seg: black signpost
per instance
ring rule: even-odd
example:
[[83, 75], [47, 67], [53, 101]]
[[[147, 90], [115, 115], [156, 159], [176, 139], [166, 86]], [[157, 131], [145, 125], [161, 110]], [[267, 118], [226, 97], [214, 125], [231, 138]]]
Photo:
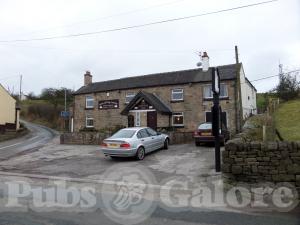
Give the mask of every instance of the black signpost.
[[220, 108], [219, 104], [220, 84], [220, 79], [219, 72], [218, 68], [212, 68], [212, 83], [213, 99], [212, 116], [212, 128], [213, 134], [215, 138], [215, 166], [216, 172], [220, 172], [221, 170], [221, 166], [220, 147]]

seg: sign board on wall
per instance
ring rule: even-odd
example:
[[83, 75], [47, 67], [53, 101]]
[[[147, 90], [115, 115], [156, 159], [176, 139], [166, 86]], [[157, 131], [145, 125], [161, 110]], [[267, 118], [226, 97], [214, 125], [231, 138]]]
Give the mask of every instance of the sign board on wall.
[[136, 105], [135, 105], [133, 109], [136, 110], [144, 110], [153, 109], [153, 106], [151, 105], [143, 99]]
[[98, 107], [100, 110], [109, 109], [118, 109], [119, 107], [119, 100], [117, 99], [113, 99], [115, 100], [107, 100], [99, 101], [98, 103]]

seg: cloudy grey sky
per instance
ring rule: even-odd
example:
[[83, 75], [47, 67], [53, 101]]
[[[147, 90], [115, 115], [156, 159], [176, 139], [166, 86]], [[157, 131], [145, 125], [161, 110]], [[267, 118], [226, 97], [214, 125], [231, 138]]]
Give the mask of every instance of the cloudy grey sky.
[[[90, 70], [93, 75], [93, 80], [98, 81], [161, 72], [195, 68], [199, 58], [195, 52], [207, 51], [213, 66], [234, 63], [234, 46], [238, 45], [240, 59], [243, 63], [246, 75], [251, 80], [277, 74], [279, 61], [283, 64], [286, 71], [300, 68], [300, 0], [281, 0], [268, 4], [227, 12], [140, 28], [87, 36], [39, 41], [15, 42], [1, 42], [19, 39], [27, 39], [97, 31], [140, 24], [203, 13], [260, 2], [265, 0], [121, 0], [0, 0], [0, 81], [5, 86], [16, 91], [19, 87], [18, 75], [22, 73], [24, 80], [23, 87], [25, 94], [32, 91], [38, 94], [44, 87], [65, 87], [77, 89], [83, 84], [83, 75], [86, 70]], [[266, 91], [275, 86], [278, 78], [273, 78], [253, 83], [259, 92]]]

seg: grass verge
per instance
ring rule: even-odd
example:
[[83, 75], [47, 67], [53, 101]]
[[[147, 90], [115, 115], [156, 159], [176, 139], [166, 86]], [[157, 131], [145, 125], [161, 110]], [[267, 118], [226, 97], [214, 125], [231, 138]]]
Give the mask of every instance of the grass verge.
[[282, 104], [279, 107], [275, 113], [275, 119], [276, 127], [279, 131], [284, 140], [291, 141], [299, 141], [300, 139], [300, 99], [296, 99], [298, 100], [289, 101]]

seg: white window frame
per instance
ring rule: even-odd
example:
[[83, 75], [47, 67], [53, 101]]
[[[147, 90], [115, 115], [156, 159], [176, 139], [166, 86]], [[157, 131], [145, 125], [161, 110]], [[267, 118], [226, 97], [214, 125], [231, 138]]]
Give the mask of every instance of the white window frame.
[[[176, 112], [172, 114], [172, 126], [175, 127], [180, 127], [184, 126], [184, 113], [182, 112]], [[183, 119], [183, 123], [181, 124], [174, 124], [174, 117], [178, 115], [179, 115], [180, 113]]]
[[[85, 127], [88, 128], [94, 128], [94, 118], [91, 116], [86, 116], [86, 122]], [[88, 120], [92, 120], [93, 121], [93, 125], [88, 125]]]
[[[133, 92], [129, 92], [127, 94], [126, 92], [125, 101], [126, 104], [130, 103], [130, 102], [135, 96], [137, 94]], [[128, 101], [127, 102], [127, 98], [130, 98], [131, 96], [131, 100], [130, 101]]]
[[135, 127], [140, 127], [141, 125], [141, 113], [142, 112], [138, 111], [136, 112], [135, 113]]
[[[94, 108], [94, 97], [92, 96], [86, 96], [85, 99], [85, 105], [87, 109], [91, 109]], [[91, 107], [90, 105], [89, 107], [88, 102], [92, 102], [93, 103]]]
[[[208, 85], [203, 86], [203, 98], [206, 99], [212, 99], [213, 98], [212, 85], [210, 84]], [[211, 88], [210, 94], [212, 95], [210, 96], [205, 96], [206, 90], [206, 88]]]
[[[203, 87], [203, 98], [206, 99], [213, 99], [212, 85], [210, 84], [206, 85]], [[228, 96], [228, 85], [225, 83], [221, 83], [220, 86], [220, 96], [218, 97], [223, 98], [229, 97]], [[211, 96], [207, 97], [205, 96], [206, 90], [206, 88], [211, 88]], [[226, 87], [226, 95], [221, 95], [221, 87], [222, 85]]]
[[[228, 97], [228, 85], [225, 83], [221, 83], [220, 86], [220, 96], [221, 98], [225, 98]], [[223, 95], [222, 97], [221, 92], [221, 87], [222, 85], [225, 86], [226, 90], [225, 88], [226, 92], [226, 95]]]
[[[180, 88], [174, 88], [176, 89], [172, 89], [171, 96], [171, 100], [174, 101], [183, 101], [184, 99], [184, 89]], [[178, 99], [174, 98], [174, 94], [182, 94], [182, 98]]]

